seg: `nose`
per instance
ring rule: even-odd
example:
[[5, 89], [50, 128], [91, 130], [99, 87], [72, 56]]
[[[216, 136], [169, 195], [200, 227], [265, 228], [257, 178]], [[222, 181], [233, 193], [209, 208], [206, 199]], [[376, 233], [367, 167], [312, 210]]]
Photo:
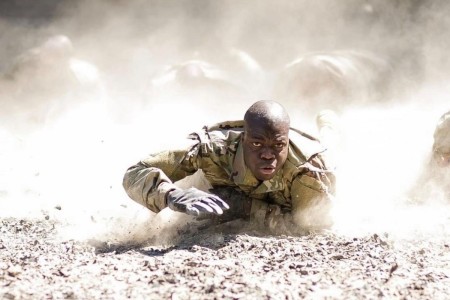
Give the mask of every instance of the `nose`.
[[275, 155], [273, 151], [270, 147], [265, 147], [261, 149], [261, 151], [260, 155], [261, 159], [267, 160], [271, 160], [275, 158]]

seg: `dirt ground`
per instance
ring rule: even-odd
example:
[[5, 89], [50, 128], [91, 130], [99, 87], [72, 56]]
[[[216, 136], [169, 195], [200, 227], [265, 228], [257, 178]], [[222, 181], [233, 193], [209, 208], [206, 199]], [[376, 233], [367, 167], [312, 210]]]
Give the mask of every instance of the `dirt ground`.
[[57, 232], [66, 225], [45, 215], [31, 219], [1, 218], [0, 259], [0, 294], [2, 299], [376, 299], [446, 299], [450, 293], [450, 247], [448, 236], [428, 237], [418, 234], [413, 238], [392, 238], [387, 232], [374, 232], [361, 235], [344, 235], [332, 231], [309, 233], [302, 236], [270, 236], [249, 228], [239, 222], [225, 226], [179, 232], [170, 244], [154, 238], [139, 242], [126, 242], [118, 243], [112, 240], [79, 240], [63, 238]]
[[[439, 116], [448, 109], [448, 61], [447, 49], [448, 1], [438, 1], [433, 5], [418, 1], [350, 1], [353, 6], [333, 8], [337, 2], [321, 1], [314, 10], [312, 1], [284, 2], [284, 7], [248, 1], [230, 6], [212, 5], [207, 1], [180, 1], [180, 6], [167, 1], [137, 1], [135, 6], [126, 6], [132, 1], [0, 0], [0, 58], [0, 72], [6, 71], [14, 57], [55, 34], [65, 34], [73, 40], [77, 56], [96, 65], [104, 76], [109, 96], [106, 107], [113, 120], [103, 120], [95, 102], [91, 107], [70, 107], [69, 112], [43, 133], [13, 132], [0, 128], [0, 299], [448, 299], [450, 294], [450, 210], [448, 206], [431, 211], [423, 206], [410, 211], [393, 210], [390, 202], [418, 170], [422, 153], [429, 150], [432, 132]], [[265, 98], [279, 69], [302, 53], [316, 49], [366, 47], [395, 61], [402, 78], [411, 73], [414, 80], [427, 70], [430, 83], [437, 77], [444, 87], [416, 93], [416, 88], [407, 88], [411, 103], [422, 103], [418, 113], [407, 106], [384, 111], [377, 107], [344, 115], [350, 127], [345, 155], [350, 163], [342, 174], [343, 198], [352, 202], [344, 208], [378, 216], [377, 223], [384, 226], [365, 227], [357, 218], [348, 222], [351, 231], [338, 228], [296, 236], [274, 236], [254, 229], [239, 221], [215, 227], [163, 227], [135, 212], [121, 185], [124, 170], [158, 146], [172, 145], [171, 134], [182, 137], [208, 123], [240, 118], [247, 106], [237, 101], [224, 105], [237, 108], [239, 113], [231, 118], [221, 102], [207, 101], [214, 105], [214, 111], [202, 110], [185, 96], [167, 104], [146, 103], [147, 110], [141, 111], [153, 75], [165, 65], [183, 61], [201, 50], [218, 59], [231, 47], [237, 46], [253, 54], [264, 68], [249, 101]], [[303, 110], [292, 103], [292, 115]], [[2, 102], [9, 101], [10, 95], [3, 90]], [[346, 223], [346, 210], [338, 222]], [[245, 84], [254, 87], [253, 77]], [[12, 128], [23, 123], [14, 120]], [[169, 120], [175, 127], [163, 125]], [[149, 134], [156, 127], [164, 129]]]

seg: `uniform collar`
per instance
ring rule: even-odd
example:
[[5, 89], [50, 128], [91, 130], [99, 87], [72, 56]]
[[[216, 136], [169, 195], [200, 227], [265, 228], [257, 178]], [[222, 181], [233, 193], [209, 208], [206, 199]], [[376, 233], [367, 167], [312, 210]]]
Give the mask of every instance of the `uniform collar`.
[[252, 173], [249, 168], [245, 165], [243, 149], [242, 138], [238, 145], [235, 157], [233, 164], [233, 168], [232, 179], [236, 185], [241, 186], [250, 186], [255, 188], [251, 193], [253, 194], [257, 194], [270, 192], [284, 189], [283, 178], [283, 169], [279, 170], [272, 179], [264, 181], [261, 183]]

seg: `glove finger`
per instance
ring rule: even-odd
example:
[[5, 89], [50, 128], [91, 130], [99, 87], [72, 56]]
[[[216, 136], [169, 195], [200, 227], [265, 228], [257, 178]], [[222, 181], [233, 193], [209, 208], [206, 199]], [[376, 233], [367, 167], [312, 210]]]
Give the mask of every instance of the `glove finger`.
[[199, 210], [199, 211], [209, 213], [214, 213], [214, 209], [209, 205], [208, 204], [203, 202], [203, 199], [199, 201], [194, 202], [196, 203], [191, 204]]
[[194, 188], [191, 188], [187, 190], [184, 193], [190, 197], [194, 198], [198, 198], [212, 196], [216, 196], [216, 195], [208, 193], [198, 189]]
[[229, 204], [223, 200], [219, 198], [218, 200], [218, 204], [216, 201], [216, 204], [220, 205], [221, 208], [226, 210], [230, 208]]
[[213, 213], [220, 215], [223, 214], [223, 210], [219, 205], [214, 202], [214, 200], [207, 198], [203, 199], [202, 198], [202, 203], [210, 207], [213, 211]]
[[213, 209], [212, 209], [208, 206], [198, 202], [194, 203], [196, 204], [189, 205], [187, 206], [186, 213], [191, 215], [198, 216], [210, 215], [210, 214], [214, 213]]
[[195, 198], [199, 195], [196, 195], [196, 193], [190, 190], [185, 190], [182, 196], [185, 198]]
[[192, 203], [192, 199], [190, 199], [187, 195], [183, 195], [181, 196], [174, 201], [177, 203], [181, 203], [179, 204], [188, 205], [191, 201]]
[[219, 197], [215, 195], [212, 195], [208, 196], [208, 200], [209, 198], [211, 202], [213, 202], [223, 210], [224, 208], [225, 210], [230, 208], [228, 204], [223, 200]]
[[179, 197], [176, 201], [176, 202], [181, 203], [185, 204], [183, 205], [188, 205], [192, 203], [194, 203], [200, 199], [200, 197], [191, 193], [192, 194], [184, 194]]

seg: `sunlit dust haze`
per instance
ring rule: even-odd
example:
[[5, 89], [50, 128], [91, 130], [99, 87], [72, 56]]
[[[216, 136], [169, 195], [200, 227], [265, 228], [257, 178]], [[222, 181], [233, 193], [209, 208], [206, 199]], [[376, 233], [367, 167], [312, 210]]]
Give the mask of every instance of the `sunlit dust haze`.
[[338, 116], [338, 140], [333, 146], [337, 177], [337, 188], [334, 230], [347, 234], [381, 231], [400, 237], [422, 234], [426, 236], [445, 233], [442, 225], [448, 218], [448, 203], [438, 192], [419, 206], [410, 205], [411, 190], [415, 186], [429, 159], [435, 125], [440, 116], [449, 109], [450, 60], [447, 54], [450, 4], [443, 0], [430, 3], [416, 0], [338, 1], [325, 0], [311, 1], [211, 1], [203, 0], [169, 1], [164, 0], [106, 1], [7, 0], [0, 3], [0, 146], [0, 213], [2, 217], [44, 218], [64, 222], [60, 233], [65, 238], [109, 240], [139, 242], [162, 231], [169, 237], [177, 236], [174, 227], [191, 219], [167, 210], [157, 216], [129, 199], [121, 185], [125, 170], [150, 153], [175, 146], [190, 133], [206, 124], [242, 118], [247, 108], [256, 100], [271, 99], [281, 102], [289, 111], [293, 126], [320, 137], [320, 132], [315, 123], [315, 116], [321, 109], [332, 109]]

